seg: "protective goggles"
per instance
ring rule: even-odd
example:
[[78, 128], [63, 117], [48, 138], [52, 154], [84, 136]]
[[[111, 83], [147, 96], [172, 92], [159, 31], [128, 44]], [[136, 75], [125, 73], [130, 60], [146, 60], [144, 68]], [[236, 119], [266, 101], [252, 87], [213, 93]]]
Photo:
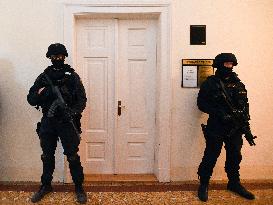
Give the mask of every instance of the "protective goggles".
[[64, 60], [65, 58], [66, 57], [62, 54], [57, 54], [59, 55], [51, 55], [50, 58], [52, 60]]

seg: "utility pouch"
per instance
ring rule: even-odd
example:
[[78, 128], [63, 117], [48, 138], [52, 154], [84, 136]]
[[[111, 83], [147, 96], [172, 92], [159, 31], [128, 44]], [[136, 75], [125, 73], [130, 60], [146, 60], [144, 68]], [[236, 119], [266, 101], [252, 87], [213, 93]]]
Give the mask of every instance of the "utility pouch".
[[39, 134], [41, 126], [41, 122], [39, 122], [37, 123], [36, 132], [38, 135], [39, 137]]
[[82, 133], [81, 126], [81, 119], [82, 115], [80, 114], [78, 114], [74, 116], [73, 119], [75, 126], [77, 129], [80, 135]]
[[204, 135], [205, 139], [207, 139], [207, 125], [203, 124], [201, 124], [202, 131]]

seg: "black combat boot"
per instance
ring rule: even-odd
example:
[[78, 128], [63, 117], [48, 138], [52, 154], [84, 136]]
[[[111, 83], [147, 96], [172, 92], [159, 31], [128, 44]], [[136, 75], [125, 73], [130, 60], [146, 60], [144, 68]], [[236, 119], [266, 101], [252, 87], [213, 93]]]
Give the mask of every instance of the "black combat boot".
[[208, 192], [209, 178], [205, 177], [200, 177], [200, 184], [198, 190], [198, 197], [201, 201], [206, 202], [208, 199]]
[[245, 188], [241, 185], [240, 181], [236, 181], [236, 182], [229, 181], [227, 187], [227, 189], [247, 199], [251, 200], [255, 199], [255, 196]]
[[208, 199], [208, 184], [202, 184], [200, 183], [198, 190], [198, 197], [201, 201], [206, 202]]
[[53, 191], [51, 190], [53, 190], [51, 185], [41, 185], [41, 186], [38, 192], [37, 192], [32, 196], [31, 201], [33, 203], [39, 202], [45, 195], [51, 192]]
[[85, 204], [87, 201], [87, 195], [83, 188], [81, 184], [79, 185], [75, 185], [75, 190], [77, 199], [77, 203], [78, 202], [81, 204]]

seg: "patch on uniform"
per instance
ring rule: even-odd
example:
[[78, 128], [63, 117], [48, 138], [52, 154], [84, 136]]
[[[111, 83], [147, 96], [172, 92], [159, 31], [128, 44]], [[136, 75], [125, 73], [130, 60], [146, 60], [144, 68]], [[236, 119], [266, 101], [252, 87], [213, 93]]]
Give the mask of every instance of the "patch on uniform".
[[230, 83], [226, 85], [228, 86], [226, 87], [231, 88], [232, 86], [232, 88], [236, 87], [236, 84], [234, 83]]
[[71, 73], [69, 72], [65, 72], [65, 75], [71, 75]]

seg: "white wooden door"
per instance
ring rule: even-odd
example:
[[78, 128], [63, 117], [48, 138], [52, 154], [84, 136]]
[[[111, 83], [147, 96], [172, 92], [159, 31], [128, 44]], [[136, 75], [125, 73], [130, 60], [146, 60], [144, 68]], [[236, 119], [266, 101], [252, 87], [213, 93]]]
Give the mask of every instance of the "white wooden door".
[[114, 20], [97, 20], [83, 19], [77, 21], [77, 64], [82, 72], [82, 76], [87, 96], [87, 106], [83, 114], [82, 123], [82, 138], [80, 150], [81, 159], [85, 174], [96, 173], [114, 173], [113, 165], [114, 119], [114, 90], [115, 86], [114, 67]]
[[121, 20], [119, 23], [119, 31], [118, 86], [118, 99], [121, 105], [121, 113], [118, 117], [117, 130], [117, 136], [115, 140], [116, 149], [115, 156], [115, 169], [116, 173], [153, 173], [154, 157], [154, 142], [155, 120], [155, 88], [156, 66], [156, 25], [154, 20]]
[[[137, 173], [153, 173], [154, 155], [155, 106], [156, 47], [156, 21], [152, 20], [105, 20], [83, 19], [77, 21], [77, 64], [82, 76], [88, 98], [88, 102], [82, 120], [83, 126], [82, 140], [80, 148], [81, 159], [84, 169], [84, 174], [98, 173], [102, 174]], [[121, 101], [121, 114], [118, 116], [118, 101]]]

